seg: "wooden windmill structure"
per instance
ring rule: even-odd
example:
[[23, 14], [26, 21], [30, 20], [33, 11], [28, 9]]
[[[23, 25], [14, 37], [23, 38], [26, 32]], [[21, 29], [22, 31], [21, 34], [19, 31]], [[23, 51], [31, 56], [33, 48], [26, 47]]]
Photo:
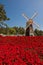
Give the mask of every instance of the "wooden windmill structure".
[[37, 14], [36, 11], [30, 19], [23, 13], [22, 16], [27, 20], [26, 25], [26, 36], [34, 36], [33, 24], [37, 26], [39, 29], [39, 25], [34, 22], [33, 23], [33, 18], [35, 18]]

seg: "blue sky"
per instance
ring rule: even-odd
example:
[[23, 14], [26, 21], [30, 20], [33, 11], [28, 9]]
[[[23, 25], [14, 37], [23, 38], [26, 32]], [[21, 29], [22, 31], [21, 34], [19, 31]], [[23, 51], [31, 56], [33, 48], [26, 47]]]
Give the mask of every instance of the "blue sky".
[[5, 5], [6, 15], [7, 13], [7, 15], [10, 19], [11, 20], [5, 22], [9, 25], [8, 26], [12, 27], [15, 26], [19, 26], [23, 27], [21, 26], [25, 27], [26, 25], [26, 21], [22, 15], [20, 14], [25, 13], [30, 19], [31, 17], [36, 10], [38, 13], [38, 15], [33, 19], [36, 23], [40, 25], [40, 29], [42, 29], [43, 31], [43, 0], [0, 0], [0, 3]]

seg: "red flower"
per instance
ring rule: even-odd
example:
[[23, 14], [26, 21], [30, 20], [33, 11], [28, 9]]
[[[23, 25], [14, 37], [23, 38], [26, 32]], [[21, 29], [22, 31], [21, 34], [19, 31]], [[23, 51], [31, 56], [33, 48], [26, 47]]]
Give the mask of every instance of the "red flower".
[[38, 36], [40, 37], [30, 37], [26, 36], [28, 37], [23, 36], [19, 37], [21, 36], [7, 36], [3, 37], [5, 36], [0, 36], [0, 65], [4, 64], [9, 65], [43, 65], [43, 37]]

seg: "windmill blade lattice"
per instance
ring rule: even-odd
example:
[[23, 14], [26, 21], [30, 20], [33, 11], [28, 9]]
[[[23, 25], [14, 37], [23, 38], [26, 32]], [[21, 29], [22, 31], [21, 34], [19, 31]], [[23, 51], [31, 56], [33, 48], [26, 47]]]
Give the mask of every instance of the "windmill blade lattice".
[[38, 13], [36, 11], [31, 18], [32, 19], [37, 16]]
[[28, 21], [29, 19], [23, 12], [22, 16]]

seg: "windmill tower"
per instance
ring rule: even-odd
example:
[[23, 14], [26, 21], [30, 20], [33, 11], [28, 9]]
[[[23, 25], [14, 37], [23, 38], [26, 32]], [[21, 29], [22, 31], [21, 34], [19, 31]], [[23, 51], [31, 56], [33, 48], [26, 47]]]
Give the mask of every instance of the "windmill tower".
[[36, 11], [30, 19], [23, 13], [22, 16], [27, 20], [26, 25], [26, 36], [34, 36], [33, 24], [37, 26], [39, 29], [39, 25], [34, 22], [33, 23], [33, 18], [35, 18], [37, 14]]

